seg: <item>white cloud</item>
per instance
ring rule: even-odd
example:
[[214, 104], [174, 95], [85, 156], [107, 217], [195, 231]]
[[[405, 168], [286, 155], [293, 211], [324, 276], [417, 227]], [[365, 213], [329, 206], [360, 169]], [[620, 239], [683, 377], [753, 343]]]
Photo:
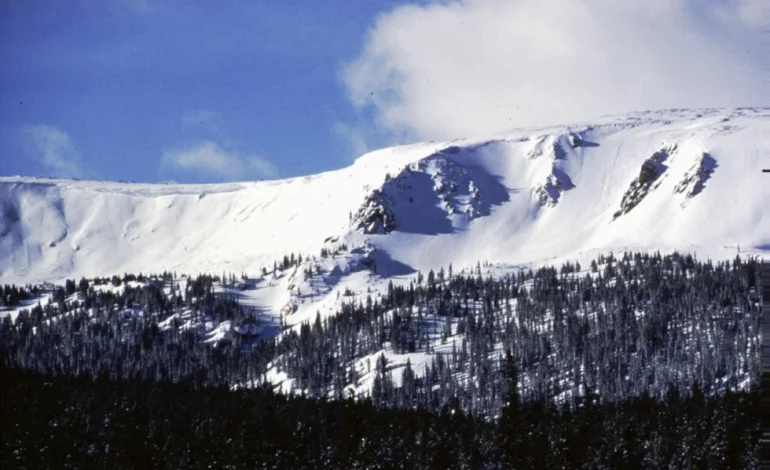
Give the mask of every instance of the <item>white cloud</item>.
[[268, 178], [275, 178], [279, 174], [273, 164], [261, 157], [254, 155], [242, 155], [236, 152], [225, 149], [214, 141], [204, 141], [193, 145], [168, 151], [164, 153], [162, 161], [164, 166], [178, 170], [194, 172], [204, 176], [214, 176], [220, 179], [229, 181]]
[[71, 138], [66, 132], [53, 126], [42, 124], [23, 127], [21, 130], [29, 155], [44, 166], [50, 171], [52, 176], [67, 177], [81, 177], [84, 173], [80, 166], [80, 158]]
[[371, 30], [360, 56], [346, 67], [342, 76], [352, 102], [361, 108], [373, 109], [378, 123], [393, 132], [407, 132], [419, 139], [445, 139], [505, 131], [514, 127], [561, 123], [634, 110], [682, 107], [726, 107], [770, 104], [770, 86], [763, 76], [768, 63], [763, 50], [762, 31], [767, 24], [767, 0], [727, 0], [712, 3], [701, 0], [469, 0], [418, 6], [404, 6], [380, 16]]
[[770, 3], [766, 0], [743, 0], [738, 2], [737, 13], [737, 18], [742, 21], [748, 26], [759, 29], [770, 25]]

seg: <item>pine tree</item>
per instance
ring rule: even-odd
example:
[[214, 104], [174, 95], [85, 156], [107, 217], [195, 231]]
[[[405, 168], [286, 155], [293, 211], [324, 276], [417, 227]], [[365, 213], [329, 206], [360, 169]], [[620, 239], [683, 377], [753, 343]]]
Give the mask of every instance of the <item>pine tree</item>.
[[508, 468], [523, 468], [523, 455], [526, 451], [524, 437], [522, 433], [521, 410], [521, 400], [518, 388], [518, 369], [510, 350], [506, 350], [502, 366], [502, 373], [507, 383], [507, 391], [503, 403], [500, 418], [498, 424], [500, 431], [500, 445], [503, 461]]

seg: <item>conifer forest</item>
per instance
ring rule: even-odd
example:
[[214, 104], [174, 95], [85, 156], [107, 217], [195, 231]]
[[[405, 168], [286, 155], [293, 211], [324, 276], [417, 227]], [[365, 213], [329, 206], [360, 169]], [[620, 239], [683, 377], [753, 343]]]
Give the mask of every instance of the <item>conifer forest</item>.
[[[20, 309], [15, 317], [3, 315], [0, 331], [2, 362], [2, 433], [0, 459], [3, 468], [550, 468], [604, 469], [757, 468], [760, 430], [759, 400], [761, 295], [758, 260], [752, 258], [715, 262], [681, 254], [626, 252], [599, 256], [586, 267], [576, 263], [511, 271], [497, 276], [483, 275], [480, 262], [476, 268], [455, 272], [451, 266], [416, 275], [407, 283], [390, 283], [386, 291], [345, 296], [338, 311], [290, 328], [241, 304], [234, 293], [246, 276], [217, 273], [193, 276], [170, 272], [69, 280], [61, 285], [0, 285], [0, 307]], [[275, 271], [302, 265], [293, 255], [271, 269]], [[226, 323], [228, 334], [211, 334]], [[306, 280], [319, 274], [308, 268]]]

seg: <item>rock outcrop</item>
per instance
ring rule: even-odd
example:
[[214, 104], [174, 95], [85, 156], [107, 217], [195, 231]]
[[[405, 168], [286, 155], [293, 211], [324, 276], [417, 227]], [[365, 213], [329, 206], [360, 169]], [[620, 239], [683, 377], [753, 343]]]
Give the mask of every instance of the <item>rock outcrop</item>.
[[650, 192], [656, 188], [661, 176], [665, 173], [668, 167], [665, 163], [676, 150], [676, 145], [662, 148], [656, 152], [642, 164], [638, 177], [632, 181], [631, 185], [622, 198], [619, 210], [614, 213], [613, 220], [628, 213], [636, 207]]
[[693, 165], [685, 174], [684, 178], [675, 186], [674, 191], [677, 194], [685, 194], [685, 200], [681, 206], [685, 206], [689, 200], [703, 191], [705, 184], [712, 175], [718, 165], [713, 157], [704, 151], [697, 159]]

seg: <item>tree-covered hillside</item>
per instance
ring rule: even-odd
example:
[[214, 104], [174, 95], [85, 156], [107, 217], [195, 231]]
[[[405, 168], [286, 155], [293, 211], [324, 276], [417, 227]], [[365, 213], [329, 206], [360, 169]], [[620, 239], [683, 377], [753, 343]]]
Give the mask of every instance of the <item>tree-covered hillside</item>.
[[217, 293], [217, 285], [239, 281], [225, 276], [175, 277], [169, 273], [151, 277], [127, 275], [122, 278], [71, 281], [52, 290], [48, 302], [21, 312], [14, 321], [5, 316], [0, 332], [3, 361], [7, 366], [60, 375], [104, 375], [114, 379], [185, 380], [211, 385], [258, 386], [283, 377], [294, 391], [316, 397], [339, 398], [370, 396], [376, 406], [437, 410], [455, 397], [464, 411], [491, 418], [497, 417], [507, 386], [501, 378], [502, 351], [510, 350], [521, 375], [518, 383], [523, 399], [548, 398], [561, 404], [593, 392], [603, 402], [622, 400], [644, 393], [661, 399], [672, 384], [684, 393], [697, 381], [707, 394], [748, 388], [758, 377], [758, 342], [760, 303], [756, 261], [737, 258], [731, 262], [699, 262], [691, 256], [625, 253], [621, 257], [603, 256], [585, 268], [572, 264], [483, 278], [480, 267], [472, 272], [453, 273], [451, 269], [420, 275], [406, 286], [390, 286], [386, 293], [346, 302], [337, 314], [271, 336], [278, 326], [242, 307], [235, 295]]
[[3, 367], [0, 376], [0, 463], [4, 469], [75, 468], [351, 468], [381, 469], [486, 468], [490, 469], [533, 468], [608, 469], [612, 468], [679, 469], [758, 469], [759, 419], [759, 392], [741, 392], [707, 397], [696, 386], [689, 395], [681, 396], [673, 387], [662, 402], [645, 396], [610, 404], [599, 404], [589, 398], [574, 408], [560, 408], [542, 399], [522, 403], [509, 393], [501, 420], [489, 423], [464, 413], [454, 400], [437, 412], [408, 409], [386, 410], [376, 408], [371, 401], [328, 401], [276, 394], [263, 388], [232, 391], [225, 387], [199, 387], [188, 381], [177, 382], [54, 376]]

